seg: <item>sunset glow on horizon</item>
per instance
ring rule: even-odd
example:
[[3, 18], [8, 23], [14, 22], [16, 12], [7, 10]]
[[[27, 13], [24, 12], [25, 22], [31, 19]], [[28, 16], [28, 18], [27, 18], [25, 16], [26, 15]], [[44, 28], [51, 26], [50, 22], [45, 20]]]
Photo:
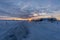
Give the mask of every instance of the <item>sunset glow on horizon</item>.
[[[4, 16], [0, 16], [0, 20], [24, 20], [28, 21], [35, 20], [42, 18], [51, 18], [53, 17], [50, 15], [45, 15], [47, 14], [43, 15], [34, 14], [33, 16], [32, 14], [32, 17], [25, 18], [21, 18], [20, 16], [20, 18], [16, 17], [12, 17]], [[53, 16], [54, 17], [58, 20], [60, 20], [59, 16], [60, 18], [60, 16], [56, 15], [57, 16]]]

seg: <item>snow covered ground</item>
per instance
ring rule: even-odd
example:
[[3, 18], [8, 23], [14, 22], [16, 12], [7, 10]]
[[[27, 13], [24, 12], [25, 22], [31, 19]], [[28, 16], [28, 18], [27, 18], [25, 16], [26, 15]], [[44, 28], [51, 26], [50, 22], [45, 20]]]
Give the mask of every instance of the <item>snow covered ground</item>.
[[[41, 22], [35, 22], [27, 23], [27, 27], [28, 27], [30, 31], [30, 35], [29, 38], [25, 39], [27, 40], [29, 39], [30, 40], [60, 40], [60, 22], [57, 21], [52, 23], [51, 22], [43, 21]], [[25, 24], [26, 26], [26, 23]]]
[[2, 21], [1, 19], [0, 24], [0, 40], [22, 40], [22, 38], [25, 38], [28, 33], [28, 31], [26, 27], [24, 25], [24, 28], [21, 22], [23, 21], [8, 21], [4, 20]]
[[54, 22], [44, 21], [37, 22], [33, 21], [32, 22], [24, 21], [0, 21], [0, 40], [60, 40], [60, 22], [58, 21]]

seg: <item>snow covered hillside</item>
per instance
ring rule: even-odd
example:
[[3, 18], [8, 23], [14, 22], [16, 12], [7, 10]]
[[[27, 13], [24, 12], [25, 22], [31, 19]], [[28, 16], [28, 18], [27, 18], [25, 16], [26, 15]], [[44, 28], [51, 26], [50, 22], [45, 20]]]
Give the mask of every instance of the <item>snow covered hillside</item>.
[[0, 24], [0, 40], [60, 40], [60, 22], [58, 21], [51, 22], [49, 21], [34, 21], [30, 22], [26, 21], [5, 21], [7, 20], [3, 21], [1, 19]]

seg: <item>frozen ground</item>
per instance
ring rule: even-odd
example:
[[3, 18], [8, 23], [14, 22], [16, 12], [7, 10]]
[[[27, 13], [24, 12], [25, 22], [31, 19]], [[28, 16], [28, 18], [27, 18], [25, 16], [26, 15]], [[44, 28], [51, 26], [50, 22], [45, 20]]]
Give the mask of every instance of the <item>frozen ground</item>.
[[0, 21], [0, 40], [60, 40], [60, 22], [59, 21], [53, 22], [42, 21], [38, 22], [32, 21], [33, 22], [23, 21]]

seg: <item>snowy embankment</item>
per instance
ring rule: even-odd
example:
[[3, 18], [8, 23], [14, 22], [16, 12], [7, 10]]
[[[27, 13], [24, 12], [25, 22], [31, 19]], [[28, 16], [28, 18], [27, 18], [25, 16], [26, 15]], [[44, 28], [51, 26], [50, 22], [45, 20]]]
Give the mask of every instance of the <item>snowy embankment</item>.
[[55, 22], [43, 21], [38, 22], [32, 21], [33, 22], [23, 21], [0, 21], [0, 40], [60, 40], [60, 22], [56, 21]]
[[49, 22], [51, 21], [46, 21], [34, 22], [35, 21], [29, 23], [28, 21], [27, 25], [25, 21], [25, 25], [29, 28], [30, 32], [29, 37], [25, 39], [28, 40], [60, 40], [60, 22], [59, 21]]

